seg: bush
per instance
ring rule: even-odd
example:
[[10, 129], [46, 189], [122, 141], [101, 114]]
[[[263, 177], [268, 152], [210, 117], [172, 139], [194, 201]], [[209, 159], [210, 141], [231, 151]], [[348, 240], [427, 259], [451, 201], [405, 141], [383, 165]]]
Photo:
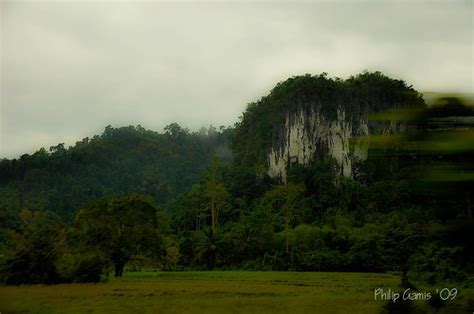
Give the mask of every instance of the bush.
[[5, 283], [14, 285], [30, 283], [43, 283], [48, 284], [57, 283], [60, 279], [55, 263], [59, 255], [59, 249], [58, 245], [62, 234], [63, 227], [62, 223], [58, 217], [51, 213], [33, 212], [26, 210], [22, 210], [20, 216], [22, 220], [21, 231], [16, 247], [6, 258], [1, 271], [2, 278]]
[[99, 282], [102, 274], [104, 274], [106, 269], [108, 265], [107, 261], [101, 256], [97, 254], [89, 254], [83, 255], [76, 261], [76, 265], [74, 275], [73, 282]]
[[463, 269], [460, 261], [463, 251], [461, 247], [443, 247], [436, 243], [431, 243], [424, 246], [414, 257], [412, 263], [412, 274], [419, 280], [426, 281], [432, 284], [439, 282], [450, 281], [454, 281], [461, 282], [467, 279], [467, 274]]
[[108, 262], [102, 254], [95, 252], [88, 252], [81, 254], [65, 254], [59, 259], [57, 268], [63, 282], [74, 282], [78, 283], [91, 282], [99, 282], [102, 275], [108, 272], [109, 264]]

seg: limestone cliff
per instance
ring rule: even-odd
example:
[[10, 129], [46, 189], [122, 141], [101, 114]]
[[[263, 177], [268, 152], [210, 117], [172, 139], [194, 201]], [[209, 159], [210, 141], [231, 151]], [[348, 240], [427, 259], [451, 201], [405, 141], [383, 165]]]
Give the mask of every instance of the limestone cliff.
[[293, 163], [308, 164], [314, 157], [319, 149], [320, 150], [336, 159], [341, 167], [341, 173], [347, 176], [351, 176], [351, 152], [349, 141], [352, 136], [353, 131], [352, 124], [345, 119], [345, 110], [342, 108], [337, 108], [337, 116], [335, 120], [328, 120], [319, 110], [314, 109], [307, 113], [300, 109], [295, 112], [286, 116], [284, 128], [281, 131], [281, 135], [272, 145], [268, 155], [268, 174], [272, 177], [281, 177], [284, 182], [286, 179], [286, 175], [287, 167]]
[[270, 147], [267, 158], [268, 166], [268, 174], [272, 177], [280, 177], [282, 181], [286, 181], [287, 170], [293, 163], [308, 164], [317, 157], [331, 156], [338, 162], [340, 169], [340, 174], [348, 177], [352, 176], [353, 161], [357, 158], [365, 159], [367, 155], [367, 148], [364, 144], [364, 137], [370, 136], [369, 125], [372, 133], [380, 134], [396, 132], [403, 126], [395, 121], [376, 125], [368, 120], [368, 112], [355, 117], [347, 117], [348, 114], [343, 106], [338, 106], [336, 117], [332, 119], [323, 114], [319, 105], [307, 111], [299, 107], [295, 112], [286, 114], [284, 125]]
[[391, 133], [399, 130], [403, 126], [395, 121], [376, 122], [368, 120], [371, 114], [405, 106], [425, 106], [421, 95], [403, 81], [391, 79], [378, 72], [373, 73], [364, 73], [346, 80], [327, 78], [326, 74], [313, 76], [309, 75], [293, 77], [279, 84], [267, 95], [257, 102], [249, 105], [237, 127], [233, 145], [234, 154], [237, 161], [255, 169], [257, 175], [261, 175], [262, 168], [271, 177], [286, 181], [288, 169], [295, 163], [306, 165], [318, 158], [332, 157], [338, 162], [341, 175], [352, 176], [354, 162], [357, 158], [362, 159], [366, 158], [367, 150], [364, 146], [364, 139], [369, 135]]

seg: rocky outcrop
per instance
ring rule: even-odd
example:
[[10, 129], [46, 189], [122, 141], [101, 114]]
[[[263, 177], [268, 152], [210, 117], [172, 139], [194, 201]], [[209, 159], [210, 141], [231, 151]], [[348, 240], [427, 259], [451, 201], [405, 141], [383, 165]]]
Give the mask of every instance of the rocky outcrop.
[[284, 125], [273, 139], [271, 147], [267, 157], [268, 167], [268, 173], [271, 177], [279, 178], [285, 183], [288, 168], [295, 163], [306, 165], [315, 158], [327, 156], [333, 157], [339, 163], [340, 174], [349, 177], [353, 176], [353, 164], [356, 159], [366, 159], [368, 135], [390, 133], [400, 130], [401, 124], [394, 121], [386, 123], [369, 122], [369, 112], [365, 111], [363, 115], [354, 116], [347, 112], [345, 108], [341, 106], [337, 107], [336, 117], [332, 118], [324, 114], [320, 106], [313, 106], [308, 110], [301, 106], [296, 111], [286, 114]]
[[[253, 169], [258, 179], [266, 172], [269, 176], [286, 181], [288, 169], [295, 163], [306, 165], [314, 160], [332, 157], [338, 162], [341, 175], [352, 177], [355, 172], [354, 161], [358, 158], [363, 159], [367, 158], [367, 146], [369, 135], [391, 133], [400, 129], [401, 125], [395, 121], [387, 121], [385, 112], [398, 108], [405, 109], [425, 108], [425, 103], [421, 95], [404, 81], [390, 78], [379, 72], [365, 72], [345, 80], [328, 78], [327, 74], [295, 76], [277, 84], [268, 95], [253, 103], [249, 104], [234, 132], [232, 147], [236, 163], [246, 169]], [[380, 113], [378, 122], [368, 118], [372, 113]], [[397, 112], [393, 112], [393, 117], [397, 118]]]

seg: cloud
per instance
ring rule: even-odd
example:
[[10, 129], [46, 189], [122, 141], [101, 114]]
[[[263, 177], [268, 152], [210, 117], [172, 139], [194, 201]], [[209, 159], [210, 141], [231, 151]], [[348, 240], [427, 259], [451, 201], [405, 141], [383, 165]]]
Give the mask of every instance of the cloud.
[[247, 104], [266, 94], [279, 81], [296, 74], [328, 72], [332, 76], [346, 77], [364, 70], [380, 70], [392, 76], [404, 79], [421, 91], [428, 90], [472, 92], [473, 40], [472, 2], [427, 3], [407, 2], [386, 2], [248, 3], [68, 2], [21, 2], [2, 1], [1, 6], [1, 116], [0, 157], [13, 157], [61, 142], [72, 144], [83, 137], [99, 133], [106, 124], [119, 125], [139, 124], [157, 130], [174, 121], [196, 130], [202, 125], [227, 125], [235, 123]]

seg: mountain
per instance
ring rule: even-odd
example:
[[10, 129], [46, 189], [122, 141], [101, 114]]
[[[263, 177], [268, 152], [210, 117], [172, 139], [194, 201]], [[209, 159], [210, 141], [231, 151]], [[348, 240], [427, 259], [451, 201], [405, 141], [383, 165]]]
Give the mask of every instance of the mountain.
[[268, 95], [249, 105], [236, 129], [234, 141], [234, 152], [239, 162], [265, 170], [268, 175], [286, 182], [287, 170], [294, 163], [307, 165], [316, 158], [332, 157], [337, 160], [341, 175], [352, 177], [354, 160], [366, 158], [367, 150], [360, 144], [370, 135], [393, 133], [405, 127], [398, 121], [377, 122], [368, 120], [370, 115], [402, 107], [421, 108], [425, 106], [423, 99], [419, 93], [402, 81], [389, 78], [378, 72], [374, 73], [364, 73], [345, 80], [328, 78], [326, 74], [297, 76], [280, 83]]

